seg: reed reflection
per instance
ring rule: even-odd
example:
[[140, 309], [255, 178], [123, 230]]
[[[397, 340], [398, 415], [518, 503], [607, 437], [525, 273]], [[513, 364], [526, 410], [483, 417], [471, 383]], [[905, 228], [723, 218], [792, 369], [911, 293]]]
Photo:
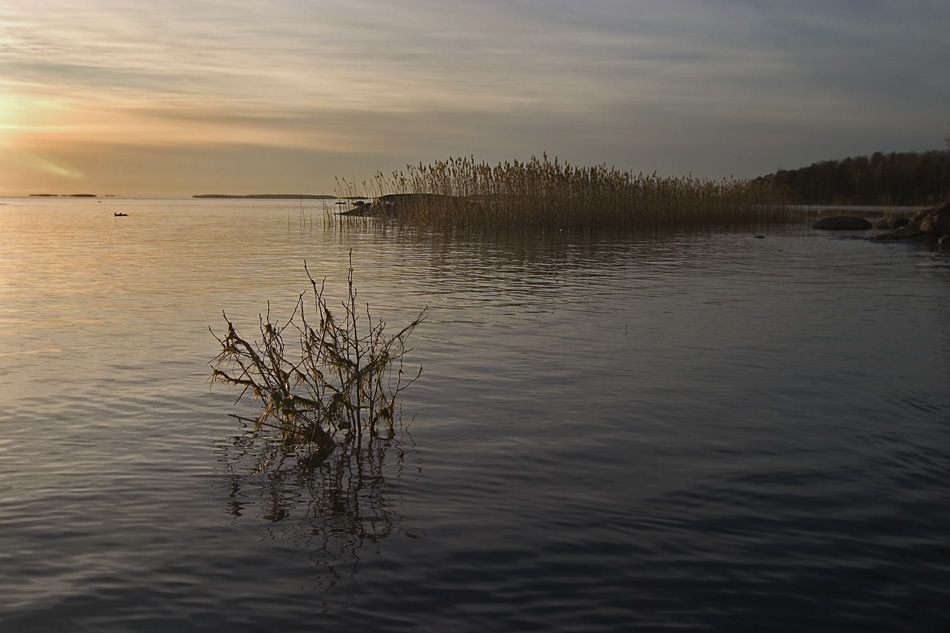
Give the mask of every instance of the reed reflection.
[[346, 298], [340, 305], [344, 315], [335, 315], [325, 294], [325, 282], [316, 282], [305, 265], [311, 292], [301, 294], [290, 318], [281, 323], [268, 312], [260, 316], [259, 339], [244, 336], [226, 315], [227, 334], [215, 336], [222, 350], [212, 363], [211, 383], [241, 389], [238, 400], [249, 394], [263, 406], [256, 419], [231, 414], [248, 425], [247, 430], [224, 444], [220, 450], [229, 478], [227, 512], [236, 519], [249, 514], [264, 521], [271, 538], [291, 541], [325, 569], [317, 578], [317, 585], [336, 586], [346, 568], [351, 576], [358, 572], [361, 549], [392, 534], [401, 520], [385, 496], [402, 471], [404, 460], [399, 394], [423, 374], [421, 366], [413, 377], [405, 374], [403, 361], [410, 333], [425, 320], [425, 310], [393, 336], [386, 334], [386, 325], [357, 300], [351, 253]]
[[401, 424], [398, 434], [390, 437], [364, 437], [363, 441], [341, 445], [316, 463], [310, 454], [289, 452], [272, 438], [249, 429], [220, 443], [216, 451], [226, 476], [224, 511], [238, 521], [263, 521], [262, 529], [268, 539], [291, 543], [317, 567], [313, 582], [320, 593], [325, 593], [348, 578], [352, 581], [359, 571], [361, 556], [389, 536], [405, 532], [401, 526], [403, 519], [392, 497], [406, 468], [407, 456], [413, 456], [411, 437]]

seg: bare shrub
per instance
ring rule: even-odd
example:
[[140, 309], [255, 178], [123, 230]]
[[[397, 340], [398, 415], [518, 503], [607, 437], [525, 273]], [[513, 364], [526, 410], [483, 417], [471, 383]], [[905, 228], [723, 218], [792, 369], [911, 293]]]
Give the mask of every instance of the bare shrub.
[[360, 446], [377, 438], [391, 438], [399, 394], [422, 375], [421, 366], [412, 377], [405, 377], [403, 362], [409, 336], [426, 317], [425, 309], [409, 324], [391, 336], [386, 335], [384, 321], [372, 317], [368, 305], [363, 310], [357, 302], [351, 255], [349, 266], [347, 298], [341, 302], [342, 319], [334, 315], [325, 296], [325, 279], [318, 284], [304, 265], [312, 290], [312, 305], [308, 300], [309, 291], [300, 295], [291, 317], [283, 324], [271, 319], [269, 304], [266, 316], [261, 314], [259, 323], [260, 341], [252, 341], [242, 336], [227, 315], [223, 314], [228, 330], [222, 338], [213, 333], [222, 350], [214, 360], [211, 381], [242, 389], [238, 401], [249, 393], [264, 406], [257, 419], [241, 418], [253, 422], [255, 431], [269, 431], [284, 449], [298, 453], [298, 458], [317, 466], [339, 443]]

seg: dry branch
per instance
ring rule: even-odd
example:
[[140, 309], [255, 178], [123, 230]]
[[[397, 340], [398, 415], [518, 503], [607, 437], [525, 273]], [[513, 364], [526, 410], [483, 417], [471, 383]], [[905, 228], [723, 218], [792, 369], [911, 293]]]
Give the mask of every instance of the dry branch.
[[[249, 392], [262, 403], [263, 410], [255, 420], [255, 431], [271, 431], [286, 449], [302, 452], [311, 463], [315, 455], [327, 455], [339, 443], [360, 445], [381, 436], [381, 426], [387, 427], [385, 437], [392, 437], [398, 395], [422, 375], [421, 366], [412, 378], [405, 378], [403, 362], [409, 336], [426, 317], [425, 309], [408, 325], [389, 338], [385, 333], [385, 322], [372, 317], [368, 305], [363, 312], [357, 302], [351, 255], [349, 265], [347, 298], [342, 303], [343, 319], [336, 319], [325, 296], [325, 279], [318, 284], [304, 265], [312, 290], [312, 310], [308, 310], [308, 291], [300, 295], [290, 318], [283, 325], [271, 318], [270, 309], [259, 320], [260, 341], [252, 341], [243, 337], [226, 314], [227, 334], [220, 337], [212, 331], [222, 348], [212, 364], [211, 381], [242, 389], [237, 399], [241, 400]], [[297, 344], [293, 347], [288, 339], [295, 339]]]

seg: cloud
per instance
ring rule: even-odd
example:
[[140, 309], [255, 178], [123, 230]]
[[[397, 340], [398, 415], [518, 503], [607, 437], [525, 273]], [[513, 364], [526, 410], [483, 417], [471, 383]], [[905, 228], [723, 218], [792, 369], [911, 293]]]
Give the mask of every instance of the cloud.
[[55, 177], [56, 179], [74, 181], [83, 180], [85, 176], [82, 171], [64, 161], [46, 156], [42, 156], [26, 151], [9, 151], [0, 151], [0, 163], [5, 164], [7, 169], [30, 171]]
[[408, 162], [479, 152], [504, 160], [546, 150], [566, 158], [652, 171], [651, 160], [681, 172], [756, 175], [769, 151], [785, 165], [877, 149], [924, 149], [941, 144], [946, 128], [950, 55], [943, 43], [950, 7], [936, 2], [726, 0], [653, 2], [622, 0], [478, 0], [382, 2], [378, 0], [170, 1], [158, 3], [133, 0], [9, 0], [0, 11], [0, 93], [15, 94], [22, 104], [15, 127], [0, 123], [0, 133], [42, 156], [88, 148], [89, 161], [108, 147], [254, 147], [303, 152], [307, 156], [364, 156], [367, 173], [398, 155]]

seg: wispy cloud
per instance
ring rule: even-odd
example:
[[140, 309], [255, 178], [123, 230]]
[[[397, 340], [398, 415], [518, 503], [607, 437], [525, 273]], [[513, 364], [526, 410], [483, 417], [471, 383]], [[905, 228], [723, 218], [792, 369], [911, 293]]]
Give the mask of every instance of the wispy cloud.
[[0, 139], [38, 153], [79, 155], [77, 146], [135, 146], [199, 148], [225, 145], [285, 148], [298, 161], [302, 150], [318, 164], [329, 156], [364, 156], [369, 174], [374, 162], [413, 161], [483, 151], [490, 160], [549, 150], [578, 162], [606, 162], [626, 168], [749, 174], [800, 161], [882, 149], [922, 149], [940, 142], [948, 124], [944, 104], [950, 99], [944, 25], [950, 22], [950, 6], [937, 2], [727, 0], [707, 1], [551, 0], [410, 0], [394, 3], [371, 0], [281, 0], [268, 2], [96, 0], [11, 0], [0, 9], [0, 99], [13, 94], [19, 104], [15, 124], [0, 124]]
[[81, 171], [70, 165], [58, 160], [23, 151], [9, 151], [0, 153], [0, 163], [8, 169], [17, 168], [22, 168], [58, 179], [72, 181], [81, 180], [85, 177]]

